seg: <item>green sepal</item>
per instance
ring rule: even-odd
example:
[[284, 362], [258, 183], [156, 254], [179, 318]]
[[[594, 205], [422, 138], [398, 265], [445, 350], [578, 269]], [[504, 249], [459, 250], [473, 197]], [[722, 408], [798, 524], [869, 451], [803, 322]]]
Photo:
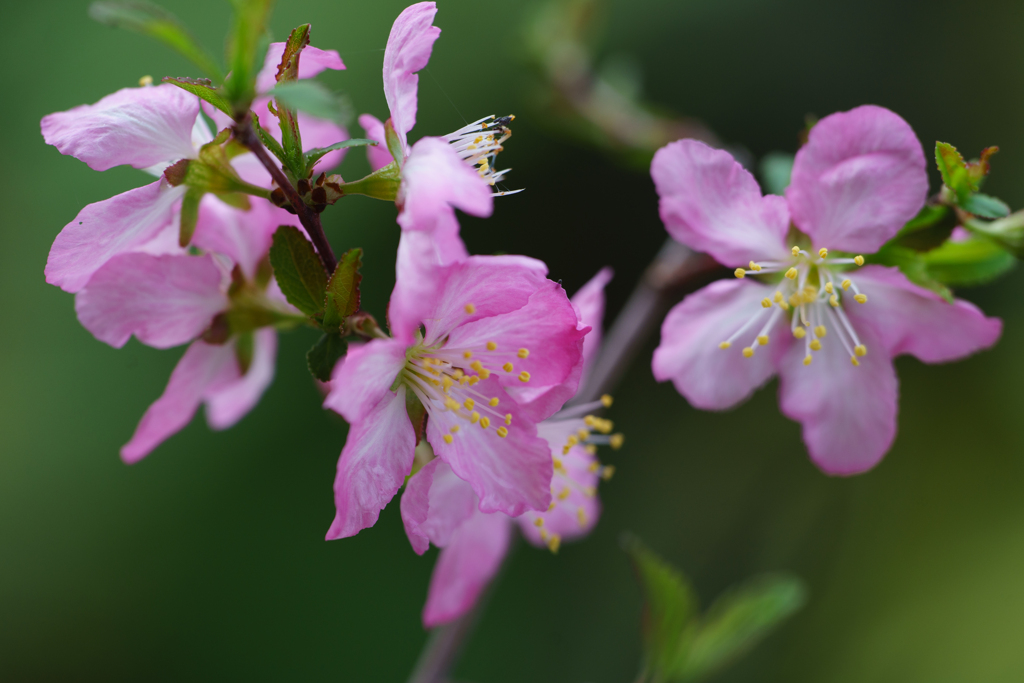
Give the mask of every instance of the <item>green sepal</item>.
[[365, 139], [351, 139], [339, 142], [326, 147], [315, 148], [311, 149], [305, 153], [305, 164], [307, 169], [312, 169], [315, 164], [324, 156], [332, 151], [353, 147], [364, 146], [377, 146], [378, 142], [373, 140]]
[[1005, 274], [1016, 265], [1016, 258], [991, 240], [984, 237], [973, 236], [967, 240], [954, 242], [950, 241], [938, 248], [922, 255], [928, 274], [941, 283], [951, 286], [970, 286], [984, 284]]
[[347, 183], [342, 183], [340, 187], [344, 195], [362, 195], [381, 200], [392, 202], [396, 200], [401, 180], [400, 169], [396, 161], [359, 180]]
[[424, 441], [427, 415], [426, 410], [422, 403], [413, 391], [406, 389], [405, 394], [407, 414], [414, 429], [417, 443]]
[[[360, 273], [362, 248], [354, 248], [345, 253], [339, 261], [337, 267], [327, 283], [327, 292], [325, 305], [327, 310], [324, 317], [324, 328], [334, 329], [336, 320], [342, 334], [346, 333], [344, 322], [347, 318], [358, 311], [360, 303], [360, 284], [362, 277]], [[330, 317], [331, 325], [327, 324]]]
[[137, 0], [122, 2], [93, 2], [89, 8], [89, 16], [100, 23], [125, 29], [147, 35], [164, 43], [192, 62], [210, 77], [219, 81], [223, 79], [222, 71], [215, 61], [200, 45], [180, 20], [163, 8], [147, 2]]
[[954, 301], [952, 293], [947, 286], [935, 278], [929, 271], [922, 254], [912, 249], [895, 245], [887, 245], [875, 254], [868, 257], [868, 261], [873, 264], [897, 267], [911, 282], [936, 293], [950, 303]]
[[351, 108], [345, 100], [330, 92], [325, 87], [310, 79], [305, 79], [300, 81], [280, 82], [267, 94], [286, 107], [292, 109], [306, 112], [319, 118], [330, 120], [341, 126], [349, 125], [351, 118]]
[[173, 187], [183, 185], [187, 187], [216, 194], [231, 206], [247, 210], [249, 206], [246, 194], [270, 199], [270, 190], [247, 183], [240, 178], [231, 165], [227, 150], [224, 145], [230, 134], [230, 129], [223, 129], [213, 141], [202, 146], [196, 159], [182, 159], [165, 169], [164, 176]]
[[235, 343], [235, 357], [239, 371], [242, 376], [246, 375], [251, 365], [253, 358], [255, 337], [254, 333], [250, 331], [237, 336]]
[[347, 343], [339, 334], [331, 332], [323, 334], [313, 347], [306, 354], [308, 368], [313, 376], [322, 382], [330, 382], [332, 372], [339, 359], [344, 356], [347, 350]]
[[164, 77], [162, 82], [171, 84], [183, 89], [199, 97], [230, 116], [232, 113], [229, 102], [222, 96], [221, 91], [213, 86], [212, 82], [208, 79], [198, 79], [183, 77]]
[[323, 318], [326, 294], [327, 278], [320, 260], [313, 246], [300, 230], [292, 226], [280, 226], [274, 234], [270, 254], [270, 260], [279, 286], [289, 303], [310, 317]]
[[964, 201], [960, 203], [961, 208], [972, 214], [983, 218], [992, 219], [1004, 218], [1009, 215], [1010, 211], [1009, 206], [997, 198], [980, 193], [976, 193], [971, 195]]
[[206, 193], [202, 190], [194, 187], [188, 187], [183, 198], [180, 214], [179, 246], [184, 247], [189, 245], [195, 230], [198, 218], [199, 207], [201, 200]]
[[405, 164], [405, 160], [404, 151], [402, 143], [395, 130], [391, 119], [389, 118], [384, 124], [386, 144], [390, 153], [399, 167]]
[[255, 78], [257, 70], [257, 59], [265, 42], [266, 26], [273, 0], [231, 0], [235, 10], [233, 27], [227, 42], [227, 51], [230, 74], [224, 85], [226, 99], [231, 103], [234, 116], [241, 116], [248, 110], [255, 95]]

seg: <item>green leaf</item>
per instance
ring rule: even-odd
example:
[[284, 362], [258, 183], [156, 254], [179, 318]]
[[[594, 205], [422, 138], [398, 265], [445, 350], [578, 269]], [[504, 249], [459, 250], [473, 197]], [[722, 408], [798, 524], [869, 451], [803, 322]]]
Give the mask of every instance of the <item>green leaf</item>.
[[980, 188], [974, 183], [967, 169], [967, 165], [962, 156], [955, 147], [947, 143], [937, 142], [935, 150], [935, 159], [945, 185], [955, 194], [958, 204], [967, 199], [971, 192], [975, 192]]
[[307, 353], [307, 364], [312, 376], [323, 382], [330, 381], [332, 372], [339, 359], [347, 352], [347, 344], [338, 333], [325, 333]]
[[[275, 113], [280, 121], [280, 126], [285, 165], [293, 177], [304, 178], [308, 175], [306, 169], [300, 130], [296, 113], [280, 99], [276, 101]], [[298, 81], [299, 63], [302, 50], [309, 44], [309, 23], [293, 29], [286, 42], [276, 75], [276, 83], [294, 82]]]
[[404, 164], [405, 160], [404, 156], [404, 152], [401, 141], [396, 132], [390, 118], [385, 123], [385, 136], [388, 149], [394, 159], [396, 164], [400, 167]]
[[313, 148], [305, 153], [305, 157], [306, 167], [310, 169], [324, 156], [332, 151], [353, 147], [364, 146], [374, 146], [379, 145], [377, 141], [366, 139], [351, 139], [339, 142], [326, 147]]
[[894, 245], [887, 245], [877, 253], [868, 257], [869, 261], [875, 264], [898, 267], [903, 274], [913, 283], [935, 292], [951, 303], [954, 301], [952, 293], [947, 286], [932, 276], [921, 253], [908, 248]]
[[991, 240], [983, 237], [972, 237], [964, 241], [948, 242], [938, 248], [924, 254], [923, 258], [927, 271], [932, 278], [946, 285], [953, 286], [968, 286], [984, 284], [1006, 273], [1016, 265], [1016, 258]]
[[1010, 207], [1000, 200], [994, 197], [979, 193], [970, 195], [965, 201], [960, 203], [961, 208], [977, 216], [990, 219], [1004, 218], [1010, 214]]
[[267, 148], [284, 164], [286, 160], [286, 155], [283, 148], [272, 135], [262, 128], [256, 115], [253, 115], [253, 121], [255, 129], [260, 139]]
[[968, 174], [975, 185], [979, 188], [990, 171], [990, 157], [999, 151], [999, 147], [995, 146], [991, 146], [982, 150], [979, 160], [968, 163]]
[[335, 271], [328, 282], [327, 289], [330, 305], [338, 317], [342, 321], [359, 310], [360, 300], [360, 284], [362, 277], [359, 271], [362, 265], [361, 260], [362, 248], [354, 248], [345, 253], [339, 261]]
[[919, 251], [927, 251], [938, 247], [948, 239], [957, 222], [956, 215], [947, 206], [940, 204], [926, 204], [915, 218], [911, 219], [889, 243]]
[[660, 677], [657, 672], [667, 672], [677, 668], [683, 636], [697, 608], [697, 600], [686, 578], [674, 568], [650, 550], [638, 538], [628, 535], [623, 538], [623, 547], [630, 554], [635, 572], [640, 580], [645, 598], [642, 629], [647, 670], [654, 673], [656, 679]]
[[191, 187], [185, 193], [182, 203], [180, 215], [179, 242], [179, 246], [184, 247], [189, 246], [196, 227], [198, 216], [199, 205], [202, 198], [205, 194], [203, 190]]
[[183, 77], [164, 77], [161, 82], [169, 83], [185, 90], [195, 95], [208, 102], [226, 114], [231, 115], [232, 113], [230, 105], [226, 99], [222, 96], [219, 90], [214, 88], [210, 79], [195, 79]]
[[751, 649], [784, 620], [801, 608], [806, 600], [806, 591], [802, 582], [797, 578], [783, 575], [758, 577], [719, 597], [700, 620], [690, 640], [687, 655], [681, 667], [674, 672], [674, 679], [680, 681], [696, 680], [719, 670], [728, 663]]
[[319, 118], [330, 120], [341, 126], [347, 125], [351, 118], [351, 108], [346, 101], [329, 91], [325, 87], [314, 81], [306, 80], [278, 83], [268, 94], [288, 108], [305, 112]]
[[184, 25], [172, 14], [166, 10], [149, 2], [137, 1], [123, 2], [94, 2], [89, 9], [89, 16], [100, 23], [125, 29], [147, 35], [161, 41], [188, 59], [209, 76], [219, 81], [223, 79], [222, 71], [215, 61], [199, 44]]
[[1024, 211], [1019, 211], [1006, 217], [989, 222], [981, 221], [972, 218], [965, 221], [963, 227], [973, 233], [987, 237], [1020, 258], [1024, 258]]
[[234, 24], [227, 45], [228, 61], [231, 73], [225, 84], [226, 97], [232, 104], [235, 114], [241, 114], [248, 110], [255, 95], [255, 77], [258, 67], [256, 63], [261, 44], [266, 32], [266, 25], [274, 0], [232, 0], [235, 9]]
[[289, 303], [297, 308], [308, 316], [319, 317], [323, 315], [326, 292], [327, 278], [320, 260], [313, 246], [300, 230], [292, 226], [280, 226], [274, 235], [270, 252], [270, 258], [278, 284]]
[[766, 192], [777, 195], [784, 195], [786, 189], [789, 185], [795, 158], [794, 155], [781, 152], [771, 152], [762, 158], [760, 164], [760, 175]]

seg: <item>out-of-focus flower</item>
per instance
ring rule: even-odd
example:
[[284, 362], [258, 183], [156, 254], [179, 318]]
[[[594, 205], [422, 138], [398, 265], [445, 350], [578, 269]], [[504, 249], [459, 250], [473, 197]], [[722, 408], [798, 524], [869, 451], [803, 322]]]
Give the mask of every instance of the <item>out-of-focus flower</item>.
[[439, 284], [423, 319], [390, 324], [396, 338], [378, 339], [351, 349], [335, 369], [325, 406], [339, 412], [351, 425], [335, 478], [336, 517], [326, 538], [348, 537], [375, 523], [379, 514], [412, 471], [417, 443], [423, 437], [460, 480], [468, 481], [482, 511], [518, 515], [528, 510], [545, 510], [550, 503], [553, 467], [548, 445], [537, 433], [537, 424], [554, 413], [577, 388], [582, 367], [583, 338], [589, 328], [579, 326], [576, 313], [560, 285], [547, 279], [545, 264], [529, 258], [474, 256], [448, 266], [434, 266]]
[[[596, 458], [597, 443], [610, 443], [615, 447], [621, 444], [621, 435], [609, 435], [611, 422], [586, 413], [610, 405], [610, 397], [603, 397], [600, 401], [568, 408], [539, 424], [537, 432], [548, 444], [553, 473], [550, 483], [551, 503], [546, 511], [528, 511], [516, 518], [500, 512], [483, 513], [472, 487], [454, 474], [450, 466], [440, 459], [433, 459], [411, 477], [401, 500], [403, 521], [414, 550], [422, 555], [432, 543], [442, 549], [437, 559], [423, 615], [424, 626], [432, 627], [459, 617], [471, 608], [494, 575], [507, 551], [513, 527], [517, 525], [531, 544], [557, 551], [562, 541], [584, 536], [594, 527], [600, 514], [600, 502], [596, 495], [598, 480], [611, 477], [612, 467], [602, 466]], [[612, 275], [609, 269], [604, 269], [575, 295], [572, 301], [577, 310], [580, 329], [591, 328], [584, 342], [585, 365], [598, 353], [604, 305], [603, 288]]]
[[657, 380], [670, 380], [694, 406], [718, 411], [738, 404], [776, 373], [780, 375], [780, 406], [785, 415], [802, 423], [804, 440], [815, 463], [828, 474], [849, 475], [870, 469], [887, 453], [896, 433], [897, 380], [891, 358], [906, 352], [930, 363], [954, 360], [994, 344], [1002, 324], [961, 299], [949, 304], [933, 292], [913, 284], [896, 268], [866, 265], [863, 253], [874, 253], [923, 207], [928, 187], [923, 150], [910, 126], [893, 112], [876, 106], [864, 106], [822, 119], [810, 132], [808, 143], [797, 153], [786, 197], [762, 196], [755, 179], [727, 153], [690, 139], [672, 143], [655, 154], [651, 172], [659, 194], [661, 217], [673, 238], [736, 269], [736, 280], [716, 282], [685, 299], [670, 312], [662, 326], [662, 339], [652, 364]]

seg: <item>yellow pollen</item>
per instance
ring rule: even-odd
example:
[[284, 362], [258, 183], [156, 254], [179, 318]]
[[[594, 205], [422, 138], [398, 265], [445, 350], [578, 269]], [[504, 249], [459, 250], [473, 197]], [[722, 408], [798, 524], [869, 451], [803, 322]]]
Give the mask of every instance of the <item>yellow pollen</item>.
[[834, 291], [833, 282], [829, 282], [825, 284], [825, 289], [827, 293], [832, 294]]
[[153, 84], [153, 79], [151, 75], [145, 75], [140, 78], [138, 82], [140, 87], [149, 86]]
[[506, 362], [502, 367], [504, 371], [508, 373], [512, 372], [514, 368], [512, 363], [510, 362]]
[[789, 302], [791, 306], [795, 307], [799, 306], [802, 302], [802, 298], [800, 294], [794, 293], [789, 298]]
[[559, 534], [551, 534], [547, 541], [547, 545], [549, 549], [553, 554], [557, 554], [560, 546], [560, 542], [561, 538]]
[[454, 383], [450, 377], [446, 376], [445, 377], [442, 382], [443, 392], [447, 393]]
[[587, 444], [584, 448], [585, 452], [591, 455], [597, 455], [597, 446], [593, 444]]
[[543, 526], [544, 524], [544, 519], [540, 517], [539, 517], [535, 519], [534, 524], [539, 528]]
[[[555, 509], [556, 505], [556, 501], [552, 501], [549, 505], [547, 512], [548, 511], [549, 512]], [[545, 530], [542, 530], [542, 535], [544, 531]]]
[[768, 335], [760, 335], [756, 338], [759, 345], [764, 346], [768, 345], [769, 341]]
[[473, 411], [470, 416], [470, 423], [475, 424], [480, 420], [480, 416], [478, 412], [474, 411]]
[[613, 403], [613, 397], [608, 394], [603, 394], [600, 399], [602, 405], [606, 408], [610, 408]]
[[824, 338], [827, 333], [827, 328], [823, 325], [819, 325], [814, 328], [814, 332], [816, 336], [820, 338]]
[[797, 269], [795, 267], [791, 267], [785, 274], [785, 277], [791, 280], [793, 280], [797, 277], [798, 273]]
[[485, 368], [479, 371], [479, 375], [480, 379], [484, 379], [485, 380], [489, 378], [490, 374], [490, 370], [489, 370]]
[[828, 249], [826, 248], [821, 248], [818, 253], [820, 258], [823, 259], [827, 258], [828, 254]]
[[497, 349], [497, 345], [496, 343], [492, 341], [488, 341], [486, 345], [487, 350], [491, 351], [495, 351]]
[[[540, 531], [540, 535], [542, 539], [546, 542], [548, 538], [548, 533], [545, 529], [541, 528]], [[554, 509], [552, 505], [549, 509]]]
[[600, 468], [600, 463], [594, 460], [588, 468], [589, 472], [593, 473], [597, 472]]
[[482, 417], [480, 420], [480, 425], [483, 429], [487, 429], [489, 427], [490, 421], [488, 417]]
[[517, 356], [522, 359], [528, 358], [529, 354], [529, 350], [525, 348], [520, 348], [517, 353]]
[[615, 470], [614, 466], [608, 465], [603, 468], [601, 472], [601, 478], [605, 481], [609, 481], [613, 477]]
[[731, 343], [727, 341], [724, 341], [719, 344], [719, 348], [725, 350], [723, 349], [727, 349], [731, 347]]
[[596, 488], [591, 486], [587, 486], [582, 489], [585, 496], [592, 497], [596, 495]]
[[452, 433], [456, 433], [460, 430], [460, 426], [458, 425], [453, 425], [450, 430]]
[[811, 363], [813, 359], [811, 355], [809, 354], [804, 358], [803, 363], [805, 366], [809, 366]]
[[488, 403], [492, 407], [496, 407], [499, 403], [499, 397], [495, 397], [490, 399]]
[[804, 328], [799, 326], [793, 329], [793, 334], [795, 338], [799, 339], [803, 339], [807, 333]]
[[464, 375], [463, 371], [460, 369], [456, 369], [453, 373], [453, 377], [457, 380], [461, 379]]
[[473, 377], [469, 377], [468, 382], [470, 386], [474, 386], [475, 385], [479, 382], [481, 378], [478, 376], [471, 376]]
[[472, 410], [475, 406], [475, 402], [472, 398], [468, 398], [464, 401], [464, 405], [468, 410]]
[[752, 261], [749, 264], [749, 269], [756, 272], [761, 270], [762, 268], [760, 265]]
[[590, 432], [587, 430], [582, 428], [577, 431], [577, 435], [580, 441], [584, 441], [590, 436]]
[[735, 277], [740, 279], [744, 278], [746, 274], [745, 270], [741, 268], [737, 268], [734, 272]]
[[858, 255], [854, 257], [854, 261], [857, 266], [863, 266], [865, 262], [865, 260], [863, 256], [862, 255]]
[[567, 440], [567, 445], [571, 447], [579, 443], [579, 440], [576, 435], [569, 435], [568, 439]]
[[829, 304], [834, 307], [839, 307], [839, 303], [838, 300], [837, 295], [834, 294], [829, 297]]
[[854, 347], [854, 351], [856, 356], [864, 357], [867, 353], [866, 345], [861, 344]]
[[577, 516], [579, 524], [581, 528], [586, 526], [586, 522], [587, 520], [585, 512], [582, 507], [577, 509]]
[[761, 302], [762, 307], [767, 309], [772, 307], [772, 300], [766, 297]]
[[855, 367], [859, 367], [860, 363], [857, 358], [856, 356], [851, 356], [850, 361], [851, 359], [851, 364]]
[[800, 249], [798, 246], [793, 246], [791, 250], [791, 252], [794, 257], [799, 255]]
[[526, 371], [524, 371], [519, 374], [519, 380], [525, 383], [530, 381], [530, 373]]
[[561, 460], [557, 458], [553, 458], [553, 466], [555, 470], [560, 470], [563, 468], [563, 464]]
[[453, 411], [458, 411], [460, 407], [457, 401], [451, 398], [447, 398], [445, 401], [445, 406]]
[[620, 433], [619, 434], [615, 434], [610, 437], [610, 446], [613, 450], [617, 450], [621, 448], [624, 442], [624, 435]]
[[464, 309], [466, 313], [472, 315], [476, 310], [474, 305], [470, 303], [470, 304], [465, 304]]
[[847, 279], [844, 279], [841, 284], [841, 288], [842, 287], [844, 291], [849, 289], [852, 284], [851, 280]]
[[511, 425], [512, 419], [512, 415], [511, 413], [507, 413], [504, 418], [506, 426], [507, 425]]
[[508, 431], [506, 427], [499, 427], [497, 430], [497, 435], [502, 438], [503, 438], [507, 437], [508, 433]]
[[470, 366], [473, 370], [479, 373], [483, 370], [482, 364], [479, 360], [471, 362]]
[[592, 415], [586, 415], [584, 418], [584, 422], [588, 427], [594, 427], [596, 418]]
[[464, 351], [463, 356], [463, 358], [468, 360], [468, 359], [472, 358], [472, 352], [467, 350], [468, 351]]
[[862, 304], [866, 303], [868, 301], [868, 297], [863, 293], [859, 293], [854, 296], [855, 302]]
[[744, 357], [747, 358], [751, 358], [754, 354], [754, 349], [751, 347], [745, 347], [742, 352]]
[[814, 351], [820, 351], [822, 347], [820, 340], [814, 338], [809, 345], [810, 349]]
[[449, 434], [443, 434], [443, 439], [446, 444], [452, 444], [453, 442], [453, 437]]
[[773, 300], [777, 303], [779, 303], [783, 302], [784, 298], [784, 297], [780, 291], [776, 291], [773, 296]]

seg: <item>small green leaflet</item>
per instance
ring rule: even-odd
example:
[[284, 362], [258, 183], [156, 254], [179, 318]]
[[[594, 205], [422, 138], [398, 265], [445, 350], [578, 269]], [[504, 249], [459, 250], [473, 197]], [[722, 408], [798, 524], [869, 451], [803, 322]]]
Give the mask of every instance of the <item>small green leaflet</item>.
[[208, 79], [195, 79], [183, 77], [164, 77], [161, 82], [169, 83], [185, 90], [195, 95], [208, 102], [226, 114], [231, 115], [230, 103], [222, 96], [220, 90], [213, 87], [212, 82]]
[[313, 246], [300, 230], [292, 226], [280, 226], [274, 235], [270, 252], [270, 258], [278, 284], [288, 302], [310, 317], [323, 317], [327, 282], [327, 278], [320, 260]]
[[994, 219], [1003, 218], [1009, 215], [1010, 211], [1009, 206], [997, 198], [980, 193], [976, 193], [969, 196], [965, 201], [960, 204], [962, 208], [970, 213], [983, 218]]
[[349, 139], [331, 145], [326, 147], [313, 148], [305, 153], [305, 159], [307, 168], [312, 168], [314, 164], [331, 151], [360, 146], [377, 146], [378, 142], [367, 139]]

